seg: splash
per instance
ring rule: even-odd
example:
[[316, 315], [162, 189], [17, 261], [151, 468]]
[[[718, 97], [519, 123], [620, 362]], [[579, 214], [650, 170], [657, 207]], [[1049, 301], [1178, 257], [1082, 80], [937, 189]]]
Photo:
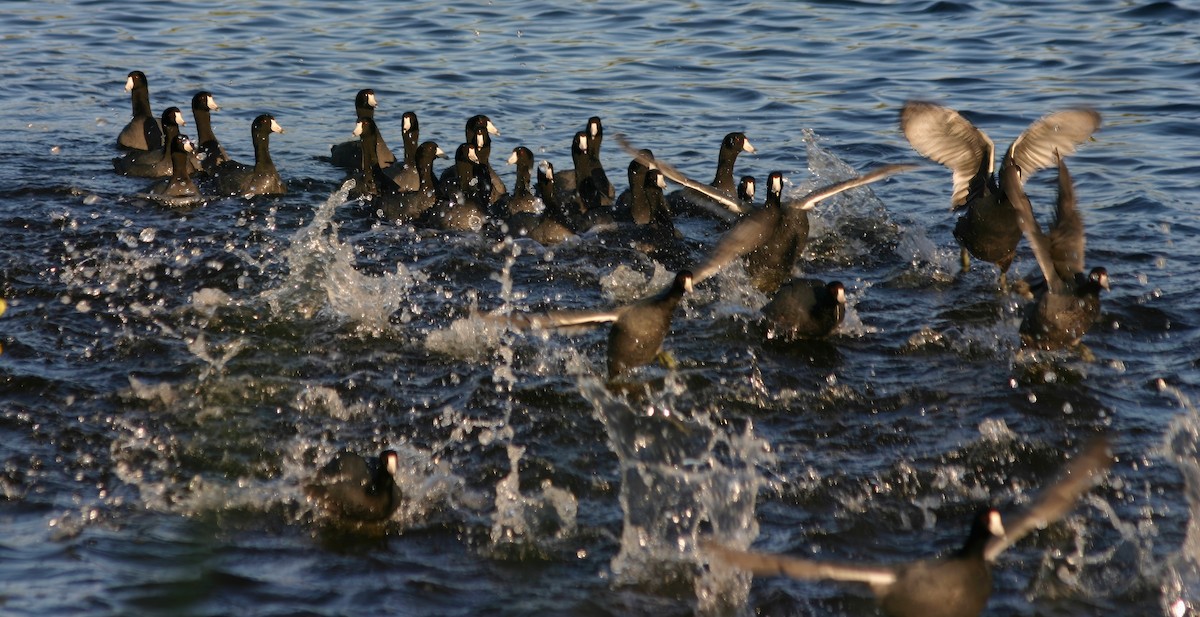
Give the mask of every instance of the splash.
[[1160, 590], [1160, 602], [1166, 615], [1195, 615], [1200, 607], [1200, 413], [1184, 393], [1160, 380], [1158, 385], [1160, 390], [1176, 398], [1186, 411], [1175, 418], [1168, 429], [1161, 453], [1176, 465], [1184, 478], [1184, 493], [1188, 505], [1189, 515], [1185, 538], [1179, 550], [1167, 560]]
[[522, 494], [519, 487], [519, 462], [525, 451], [523, 447], [509, 444], [507, 448], [511, 471], [496, 486], [495, 509], [491, 531], [491, 541], [495, 549], [523, 558], [530, 553], [543, 557], [560, 541], [570, 537], [575, 533], [578, 501], [570, 491], [553, 486], [549, 480], [545, 480], [537, 493], [529, 495]]
[[278, 285], [262, 295], [274, 314], [288, 318], [310, 319], [323, 312], [336, 318], [357, 324], [360, 331], [378, 335], [390, 330], [392, 316], [400, 312], [399, 321], [406, 322], [413, 318], [415, 309], [408, 301], [409, 290], [424, 278], [398, 262], [394, 273], [376, 277], [362, 274], [355, 267], [355, 251], [353, 246], [338, 239], [339, 226], [331, 220], [338, 207], [347, 203], [354, 181], [349, 180], [316, 210], [312, 221], [293, 235], [281, 259], [288, 265], [288, 276]]
[[635, 403], [609, 393], [597, 379], [584, 377], [580, 381], [581, 392], [591, 402], [608, 435], [609, 445], [619, 460], [623, 525], [620, 551], [611, 564], [615, 584], [640, 587], [657, 594], [694, 595], [701, 613], [719, 612], [744, 603], [749, 589], [749, 578], [723, 568], [706, 569], [696, 549], [701, 537], [713, 536], [730, 545], [747, 547], [759, 531], [754, 509], [761, 480], [756, 466], [771, 461], [768, 445], [755, 435], [749, 421], [740, 430], [720, 421], [713, 410], [695, 410], [688, 416], [673, 409], [680, 386], [669, 381], [664, 388]]

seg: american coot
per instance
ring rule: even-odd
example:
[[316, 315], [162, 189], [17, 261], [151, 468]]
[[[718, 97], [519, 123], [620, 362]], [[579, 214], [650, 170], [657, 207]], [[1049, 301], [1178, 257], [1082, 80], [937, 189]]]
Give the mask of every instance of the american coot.
[[[331, 163], [336, 166], [353, 171], [361, 168], [361, 161], [360, 144], [356, 141], [346, 141], [331, 146]], [[376, 107], [378, 103], [376, 95], [373, 89], [362, 89], [356, 94], [355, 101], [356, 119], [368, 118], [374, 120]], [[376, 149], [376, 159], [381, 167], [388, 167], [396, 163], [396, 158], [381, 135], [377, 138]]]
[[539, 219], [528, 232], [528, 237], [545, 246], [553, 246], [569, 239], [575, 237], [575, 223], [571, 215], [559, 200], [555, 184], [555, 173], [552, 164], [548, 161], [542, 161], [538, 167], [537, 196], [542, 200], [543, 210]]
[[[169, 145], [180, 132], [180, 126], [185, 124], [181, 111], [176, 107], [169, 107], [162, 113], [161, 122], [166, 139], [162, 146], [149, 150], [134, 150], [112, 159], [114, 170], [122, 175], [147, 178], [165, 178], [172, 174], [172, 159], [169, 150]], [[200, 163], [193, 153], [186, 156], [192, 171], [200, 170]]]
[[169, 178], [160, 180], [149, 187], [144, 196], [155, 201], [174, 207], [183, 207], [195, 205], [200, 203], [204, 200], [190, 176], [188, 157], [194, 152], [194, 147], [190, 139], [186, 135], [176, 134], [168, 146], [172, 162], [172, 172]]
[[117, 139], [117, 146], [122, 149], [141, 150], [157, 150], [164, 145], [162, 129], [150, 106], [148, 83], [146, 76], [143, 72], [134, 70], [129, 73], [125, 85], [125, 91], [130, 93], [132, 104], [132, 118], [122, 130]]
[[594, 227], [608, 225], [614, 222], [614, 214], [611, 206], [612, 201], [605, 193], [604, 185], [607, 181], [602, 170], [596, 167], [589, 151], [589, 137], [587, 131], [579, 131], [573, 137], [571, 149], [574, 167], [572, 171], [574, 194], [563, 194], [563, 185], [559, 185], [560, 192], [559, 199], [566, 203], [573, 203], [578, 214], [577, 223], [579, 230], [586, 231]]
[[829, 334], [844, 320], [846, 309], [846, 293], [843, 284], [836, 281], [828, 283], [813, 279], [794, 279], [782, 285], [772, 298], [761, 310], [768, 322], [769, 336], [787, 339], [824, 337]]
[[[490, 203], [497, 201], [507, 190], [502, 180], [490, 164], [491, 137], [501, 134], [494, 123], [485, 115], [476, 115], [467, 120], [465, 127], [464, 143], [471, 143], [478, 139], [477, 135], [482, 134], [482, 144], [477, 147], [476, 159], [487, 169], [491, 188]], [[448, 195], [459, 189], [458, 166], [454, 165], [444, 170], [438, 181], [438, 185], [444, 194]]]
[[379, 177], [378, 166], [378, 151], [377, 147], [378, 131], [374, 120], [370, 118], [359, 118], [356, 123], [352, 135], [358, 138], [360, 168], [350, 175], [356, 180], [355, 190], [351, 192], [353, 196], [374, 196], [383, 193], [394, 193], [399, 192], [397, 187], [386, 177]]
[[534, 194], [531, 182], [534, 159], [532, 151], [520, 145], [513, 150], [506, 163], [516, 166], [516, 177], [512, 191], [507, 194], [494, 204], [494, 216], [503, 220], [508, 227], [508, 233], [513, 236], [524, 236], [540, 222], [543, 204]]
[[394, 480], [400, 466], [397, 452], [393, 450], [384, 450], [377, 460], [368, 461], [356, 453], [342, 452], [318, 472], [312, 482], [305, 487], [308, 497], [335, 515], [354, 520], [367, 521], [387, 520], [402, 503], [403, 493]]
[[420, 181], [416, 166], [416, 152], [419, 145], [419, 122], [415, 112], [407, 111], [402, 116], [402, 135], [404, 150], [403, 161], [385, 168], [385, 172], [394, 179], [401, 191], [413, 191], [419, 189]]
[[590, 160], [594, 182], [597, 190], [599, 203], [604, 206], [610, 206], [614, 204], [615, 198], [615, 189], [606, 175], [600, 156], [600, 152], [603, 140], [603, 126], [599, 117], [594, 116], [589, 118], [586, 131], [587, 137], [587, 154]]
[[486, 133], [480, 128], [472, 142], [461, 144], [456, 152], [455, 161], [457, 188], [443, 195], [424, 216], [424, 223], [434, 228], [450, 231], [481, 231], [488, 218], [492, 189], [488, 167], [481, 162], [480, 157], [482, 138]]
[[1078, 212], [1072, 179], [1060, 155], [1057, 159], [1059, 184], [1055, 223], [1048, 236], [1043, 234], [1033, 215], [1031, 204], [1021, 185], [1022, 167], [1006, 156], [1002, 180], [1008, 200], [1014, 206], [1019, 224], [1032, 249], [1047, 284], [1035, 301], [1026, 306], [1020, 332], [1023, 345], [1048, 349], [1075, 346], [1100, 315], [1100, 291], [1109, 289], [1108, 273], [1103, 267], [1093, 268], [1087, 276], [1083, 275], [1085, 238], [1082, 220]]
[[753, 206], [757, 185], [756, 177], [750, 176], [743, 176], [739, 182], [737, 190], [737, 199], [744, 211], [749, 211]]
[[[850, 189], [865, 185], [914, 168], [914, 165], [895, 164], [878, 167], [863, 175], [816, 189], [797, 200], [782, 203], [782, 173], [774, 172], [769, 176], [764, 206], [742, 217], [725, 233], [704, 264], [694, 270], [697, 282], [704, 280], [738, 257], [746, 255], [747, 269], [756, 287], [767, 293], [773, 292], [789, 279], [795, 263], [807, 244], [808, 225], [807, 212], [822, 200]], [[727, 205], [735, 202], [712, 191], [710, 197]]]
[[659, 356], [662, 344], [670, 328], [674, 312], [683, 295], [692, 291], [692, 272], [684, 270], [677, 273], [671, 285], [659, 292], [634, 303], [606, 310], [561, 310], [538, 314], [514, 314], [503, 319], [516, 328], [568, 328], [593, 326], [611, 322], [606, 353], [608, 374], [610, 380], [628, 370], [648, 364]]
[[258, 195], [281, 195], [286, 193], [286, 188], [271, 158], [269, 147], [269, 140], [271, 133], [284, 133], [283, 129], [271, 114], [261, 114], [254, 119], [251, 125], [251, 133], [255, 159], [254, 166], [247, 166], [231, 159], [215, 168], [210, 175], [212, 181], [205, 186], [216, 195], [250, 197]]
[[706, 550], [716, 558], [757, 575], [785, 575], [793, 578], [858, 582], [870, 585], [884, 613], [892, 617], [975, 617], [983, 611], [991, 592], [991, 565], [1002, 551], [1035, 529], [1041, 528], [1059, 519], [1072, 508], [1077, 500], [1112, 463], [1106, 438], [1097, 438], [1065, 466], [1057, 481], [1043, 490], [1028, 507], [1003, 522], [997, 510], [985, 508], [976, 515], [969, 536], [960, 550], [947, 556], [891, 565], [873, 565], [818, 561], [733, 549], [713, 543], [705, 543]]
[[191, 108], [196, 123], [197, 139], [195, 146], [196, 153], [200, 161], [201, 169], [205, 172], [210, 172], [218, 166], [228, 160], [228, 156], [216, 137], [211, 124], [211, 113], [220, 109], [212, 94], [206, 91], [199, 91], [192, 97]]
[[418, 220], [435, 206], [441, 198], [438, 190], [433, 168], [434, 160], [448, 158], [443, 150], [433, 141], [425, 141], [416, 149], [415, 162], [419, 180], [418, 190], [412, 191], [400, 191], [394, 181], [376, 167], [375, 172], [375, 183], [379, 190], [379, 195], [373, 202], [376, 210], [382, 218], [390, 221], [408, 223]]
[[[904, 105], [900, 117], [900, 127], [913, 148], [921, 155], [950, 168], [953, 173], [952, 209], [962, 212], [953, 232], [960, 245], [963, 270], [968, 270], [971, 256], [997, 265], [1000, 270], [999, 285], [1004, 290], [1007, 286], [1006, 273], [1014, 257], [1021, 234], [1014, 209], [1008, 201], [1002, 186], [1005, 173], [1002, 165], [999, 185], [994, 174], [994, 145], [990, 138], [954, 110], [928, 102], [910, 101]], [[1091, 109], [1071, 109], [1050, 114], [1032, 123], [1011, 145], [1004, 160], [1011, 159], [1023, 169], [1025, 176], [1018, 180], [1023, 183], [1032, 173], [1053, 164], [1055, 150], [1067, 156], [1091, 136], [1100, 124], [1100, 115]]]
[[[720, 208], [732, 209], [736, 207], [737, 185], [734, 178], [734, 165], [739, 154], [744, 152], [754, 154], [756, 150], [743, 133], [735, 132], [726, 135], [719, 150], [717, 168], [713, 181], [708, 186], [698, 186], [683, 182], [672, 175], [673, 170], [663, 170], [667, 178], [685, 187], [670, 194], [667, 199], [673, 211], [705, 211], [712, 212], [715, 208], [720, 214]], [[712, 194], [713, 190], [724, 199], [714, 201]], [[740, 209], [732, 212], [741, 213]]]
[[642, 197], [642, 189], [646, 173], [651, 169], [656, 168], [652, 151], [648, 149], [642, 149], [632, 158], [627, 168], [627, 179], [630, 186], [617, 197], [615, 204], [620, 220], [630, 220], [630, 213]]

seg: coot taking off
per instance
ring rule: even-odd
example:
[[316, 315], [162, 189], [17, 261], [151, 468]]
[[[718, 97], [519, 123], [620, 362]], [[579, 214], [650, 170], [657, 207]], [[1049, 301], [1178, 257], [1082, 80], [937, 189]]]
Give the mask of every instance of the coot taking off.
[[[954, 110], [928, 102], [910, 101], [903, 107], [900, 117], [900, 127], [913, 148], [921, 155], [950, 168], [953, 173], [952, 209], [963, 212], [955, 226], [954, 234], [960, 245], [963, 270], [968, 270], [971, 256], [997, 265], [1000, 270], [1000, 288], [1007, 288], [1006, 273], [1014, 257], [1021, 232], [1014, 210], [1003, 190], [1004, 168], [1002, 164], [999, 184], [994, 173], [994, 145], [990, 138]], [[1047, 115], [1031, 124], [1010, 146], [1004, 160], [1012, 160], [1024, 170], [1024, 176], [1018, 179], [1023, 183], [1035, 171], [1053, 164], [1055, 151], [1067, 156], [1091, 136], [1100, 125], [1100, 115], [1091, 109], [1072, 109]]]
[[1013, 204], [1021, 228], [1030, 244], [1046, 282], [1046, 287], [1033, 303], [1027, 305], [1020, 331], [1023, 345], [1049, 349], [1075, 346], [1100, 315], [1100, 291], [1109, 289], [1108, 273], [1103, 267], [1093, 268], [1087, 276], [1083, 275], [1085, 239], [1082, 220], [1077, 210], [1073, 183], [1064, 161], [1058, 156], [1059, 187], [1055, 223], [1048, 236], [1043, 234], [1033, 215], [1030, 202], [1021, 186], [1021, 166], [1006, 156], [1003, 181], [1008, 201]]
[[692, 291], [692, 273], [686, 270], [677, 273], [671, 285], [658, 293], [642, 299], [635, 303], [606, 310], [564, 310], [532, 315], [513, 315], [505, 318], [510, 325], [522, 328], [565, 328], [613, 323], [609, 333], [606, 356], [609, 380], [630, 369], [649, 364], [659, 355], [662, 344], [670, 328], [675, 310], [683, 295]]
[[727, 563], [758, 575], [784, 575], [800, 579], [828, 580], [858, 582], [870, 585], [884, 613], [892, 617], [976, 617], [985, 607], [992, 588], [991, 565], [1002, 551], [1035, 529], [1041, 528], [1059, 519], [1072, 508], [1077, 500], [1112, 463], [1106, 438], [1097, 438], [1065, 466], [1057, 481], [1043, 490], [1028, 507], [1003, 521], [995, 509], [985, 508], [976, 515], [970, 532], [961, 549], [949, 555], [899, 564], [877, 565], [819, 561], [738, 550], [710, 543], [705, 546], [712, 555]]

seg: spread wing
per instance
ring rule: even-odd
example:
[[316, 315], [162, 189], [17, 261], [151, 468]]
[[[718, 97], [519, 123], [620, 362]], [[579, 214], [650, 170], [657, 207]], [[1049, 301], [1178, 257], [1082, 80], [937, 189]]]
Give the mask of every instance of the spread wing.
[[557, 310], [540, 313], [516, 312], [506, 315], [491, 313], [483, 313], [475, 315], [476, 318], [488, 323], [499, 324], [518, 330], [590, 328], [607, 323], [615, 322], [627, 309], [628, 305], [606, 310]]
[[1055, 293], [1065, 293], [1065, 281], [1057, 275], [1049, 240], [1043, 233], [1033, 215], [1031, 204], [1023, 188], [1022, 169], [1012, 163], [1011, 158], [1007, 158], [1002, 168], [1001, 184], [1009, 202], [1016, 211], [1018, 224], [1028, 241], [1050, 290]]
[[778, 221], [778, 216], [764, 210], [755, 210], [741, 219], [726, 232], [703, 264], [693, 269], [693, 285], [714, 275], [732, 261], [754, 250], [763, 244], [770, 233], [772, 225]]
[[889, 567], [880, 565], [868, 565], [810, 560], [729, 548], [707, 540], [703, 545], [705, 551], [728, 564], [760, 576], [785, 575], [796, 579], [850, 581], [885, 587], [895, 582], [897, 577], [895, 570]]
[[645, 165], [657, 167], [664, 177], [683, 186], [700, 192], [726, 208], [727, 210], [709, 207], [710, 205], [703, 202], [697, 202], [725, 220], [735, 220], [734, 214], [741, 214], [746, 211], [739, 202], [710, 185], [693, 180], [687, 177], [671, 165], [659, 158], [649, 158], [636, 149], [620, 134], [615, 134], [615, 139], [625, 151]]
[[1063, 159], [1058, 157], [1058, 191], [1055, 222], [1048, 234], [1051, 253], [1060, 277], [1069, 280], [1073, 279], [1075, 274], [1083, 273], [1085, 265], [1084, 255], [1086, 243], [1081, 215], [1078, 210], [1072, 179]]
[[908, 164], [894, 164], [878, 167], [863, 175], [816, 189], [798, 200], [791, 200], [787, 203], [788, 207], [804, 210], [811, 210], [820, 201], [848, 190], [874, 182], [895, 174], [915, 169], [918, 165]]
[[900, 127], [911, 145], [922, 156], [946, 166], [953, 172], [952, 208], [956, 209], [966, 204], [970, 195], [979, 193], [992, 175], [994, 162], [994, 145], [989, 137], [954, 110], [931, 103], [919, 101], [908, 101], [901, 111]]
[[1042, 528], [1062, 517], [1073, 508], [1079, 497], [1093, 486], [1097, 477], [1106, 472], [1113, 462], [1109, 441], [1103, 436], [1088, 443], [1082, 451], [1066, 464], [1055, 481], [1043, 489], [1030, 505], [1016, 515], [1004, 521], [1005, 535], [989, 541], [984, 554], [986, 560], [994, 561], [1000, 553], [1033, 530]]
[[1098, 112], [1088, 109], [1072, 109], [1049, 114], [1031, 124], [1013, 143], [1008, 152], [1012, 159], [1023, 170], [1023, 179], [1027, 180], [1033, 173], [1056, 163], [1058, 157], [1065, 157], [1074, 153], [1078, 146], [1088, 140], [1100, 126], [1101, 118]]

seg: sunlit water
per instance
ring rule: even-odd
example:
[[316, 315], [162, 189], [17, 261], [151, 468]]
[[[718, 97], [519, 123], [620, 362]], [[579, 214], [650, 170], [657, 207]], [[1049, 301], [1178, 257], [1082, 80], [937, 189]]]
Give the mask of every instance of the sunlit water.
[[[957, 547], [978, 503], [1022, 504], [1089, 434], [1109, 430], [1120, 462], [1066, 522], [1020, 543], [1000, 559], [988, 615], [1192, 614], [1200, 600], [1198, 345], [1200, 118], [1200, 13], [1181, 2], [1005, 3], [916, 2], [639, 4], [155, 3], [99, 2], [9, 5], [0, 27], [0, 218], [0, 345], [0, 612], [17, 615], [258, 614], [533, 615], [870, 614], [865, 588], [748, 577], [707, 565], [696, 540], [714, 534], [733, 544], [823, 558], [899, 560]], [[322, 158], [353, 130], [353, 93], [365, 86], [378, 91], [380, 131], [398, 149], [401, 113], [417, 111], [423, 136], [454, 152], [467, 116], [485, 112], [501, 128], [491, 156], [507, 182], [506, 154], [519, 144], [568, 169], [570, 137], [592, 116], [695, 177], [710, 178], [722, 135], [741, 129], [759, 151], [740, 158], [737, 175], [785, 171], [791, 195], [881, 163], [919, 162], [897, 129], [898, 109], [909, 98], [931, 99], [963, 110], [1004, 149], [1028, 122], [1053, 109], [1088, 104], [1103, 113], [1104, 127], [1070, 161], [1088, 232], [1088, 263], [1107, 266], [1115, 284], [1086, 342], [1096, 359], [1019, 351], [1019, 301], [993, 292], [995, 271], [985, 264], [959, 274], [946, 170], [933, 164], [819, 206], [801, 273], [846, 282], [852, 306], [841, 332], [823, 343], [768, 343], [754, 315], [765, 302], [737, 264], [704, 284], [682, 305], [666, 345], [679, 367], [645, 369], [646, 391], [620, 395], [603, 387], [605, 333], [515, 333], [471, 316], [473, 312], [609, 306], [650, 294], [714, 243], [717, 226], [703, 218], [678, 221], [693, 251], [665, 264], [594, 234], [549, 250], [534, 243], [376, 224], [348, 201], [343, 175]], [[217, 201], [181, 214], [136, 199], [148, 183], [112, 174], [113, 141], [130, 114], [123, 79], [133, 68], [148, 73], [155, 112], [207, 88], [220, 104], [213, 127], [234, 159], [249, 160], [249, 121], [269, 110], [286, 130], [270, 146], [291, 193], [275, 199]], [[305, 500], [303, 482], [342, 448], [373, 454], [388, 446], [401, 452], [406, 503], [385, 525], [342, 525]], [[1037, 212], [1048, 221], [1055, 174], [1041, 173], [1028, 187]], [[623, 190], [627, 157], [609, 140], [602, 153], [608, 176]], [[1013, 274], [1037, 270], [1024, 246]]]

